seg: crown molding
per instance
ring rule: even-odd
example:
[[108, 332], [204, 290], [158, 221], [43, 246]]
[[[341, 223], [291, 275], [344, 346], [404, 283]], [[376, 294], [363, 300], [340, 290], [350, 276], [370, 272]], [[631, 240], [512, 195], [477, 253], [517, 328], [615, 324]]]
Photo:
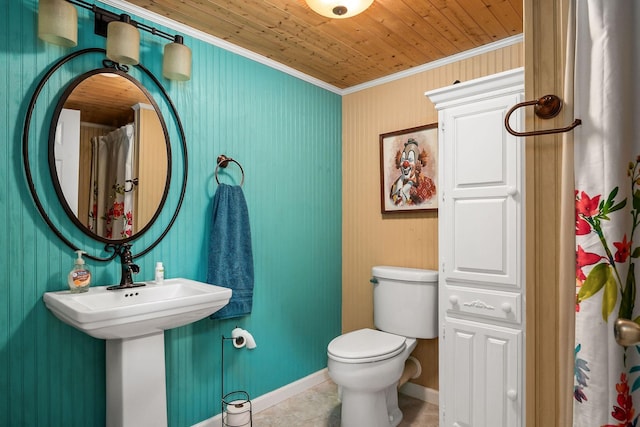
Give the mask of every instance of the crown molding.
[[520, 43], [524, 40], [523, 33], [488, 44], [437, 60], [377, 79], [342, 90], [342, 95], [349, 94], [411, 76], [446, 65], [480, 55], [512, 45]]

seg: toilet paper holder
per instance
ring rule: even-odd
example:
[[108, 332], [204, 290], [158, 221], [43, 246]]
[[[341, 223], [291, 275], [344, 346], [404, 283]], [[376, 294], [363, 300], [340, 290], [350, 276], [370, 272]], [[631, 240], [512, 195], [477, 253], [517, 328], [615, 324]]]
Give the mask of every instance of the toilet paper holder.
[[252, 426], [252, 414], [251, 401], [247, 392], [243, 391], [233, 391], [223, 396], [222, 401], [222, 427], [239, 427]]
[[224, 393], [224, 342], [231, 339], [235, 348], [247, 347], [247, 349], [254, 349], [256, 346], [255, 341], [249, 332], [236, 327], [232, 332], [232, 337], [221, 336], [221, 409], [222, 427], [252, 427], [252, 406], [251, 401], [247, 392], [241, 390]]

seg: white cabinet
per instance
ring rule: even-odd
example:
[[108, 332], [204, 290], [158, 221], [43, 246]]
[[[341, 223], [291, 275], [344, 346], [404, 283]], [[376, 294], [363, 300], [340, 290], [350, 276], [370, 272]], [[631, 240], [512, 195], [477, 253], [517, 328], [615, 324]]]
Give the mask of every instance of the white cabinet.
[[[524, 91], [523, 70], [518, 69], [432, 91], [426, 94], [434, 103], [439, 113], [439, 241], [440, 263], [439, 290], [440, 354], [440, 425], [444, 427], [522, 427], [524, 416], [524, 202], [523, 192], [524, 141], [507, 133], [504, 124], [505, 113], [522, 99]], [[522, 113], [519, 109], [511, 117], [511, 126], [518, 129], [522, 126]]]

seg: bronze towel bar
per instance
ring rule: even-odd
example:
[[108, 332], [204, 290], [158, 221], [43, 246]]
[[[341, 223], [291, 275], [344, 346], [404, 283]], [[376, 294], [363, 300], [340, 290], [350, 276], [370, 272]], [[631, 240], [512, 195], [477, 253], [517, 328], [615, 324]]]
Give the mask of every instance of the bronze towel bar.
[[243, 168], [241, 164], [236, 160], [223, 154], [217, 157], [217, 163], [216, 168], [214, 173], [215, 177], [217, 183], [220, 184], [218, 177], [218, 171], [220, 167], [225, 168], [228, 166], [229, 162], [232, 162], [238, 165], [242, 174], [240, 186], [243, 186], [245, 176]]
[[550, 119], [558, 115], [562, 107], [562, 101], [557, 95], [546, 95], [537, 100], [522, 102], [515, 105], [508, 111], [505, 117], [505, 127], [508, 132], [513, 135], [519, 137], [542, 135], [559, 133], [563, 133], [571, 130], [581, 124], [581, 120], [576, 118], [571, 125], [566, 127], [554, 129], [523, 132], [518, 132], [512, 129], [509, 124], [509, 120], [511, 115], [516, 109], [534, 104], [534, 112], [539, 118], [546, 119]]

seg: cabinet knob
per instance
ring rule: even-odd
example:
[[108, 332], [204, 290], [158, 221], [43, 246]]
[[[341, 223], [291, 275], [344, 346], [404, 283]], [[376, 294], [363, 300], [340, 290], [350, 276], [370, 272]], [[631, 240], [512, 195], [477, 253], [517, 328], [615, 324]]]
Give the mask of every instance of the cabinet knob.
[[517, 399], [517, 392], [514, 390], [512, 389], [507, 391], [507, 396], [509, 400], [514, 401]]
[[453, 295], [449, 296], [449, 298], [451, 305], [457, 305], [459, 301], [457, 296]]
[[501, 306], [502, 311], [507, 314], [511, 312], [512, 310], [512, 308], [510, 304], [505, 302]]
[[515, 186], [509, 186], [507, 189], [507, 194], [512, 197], [516, 195], [517, 194], [517, 190]]

